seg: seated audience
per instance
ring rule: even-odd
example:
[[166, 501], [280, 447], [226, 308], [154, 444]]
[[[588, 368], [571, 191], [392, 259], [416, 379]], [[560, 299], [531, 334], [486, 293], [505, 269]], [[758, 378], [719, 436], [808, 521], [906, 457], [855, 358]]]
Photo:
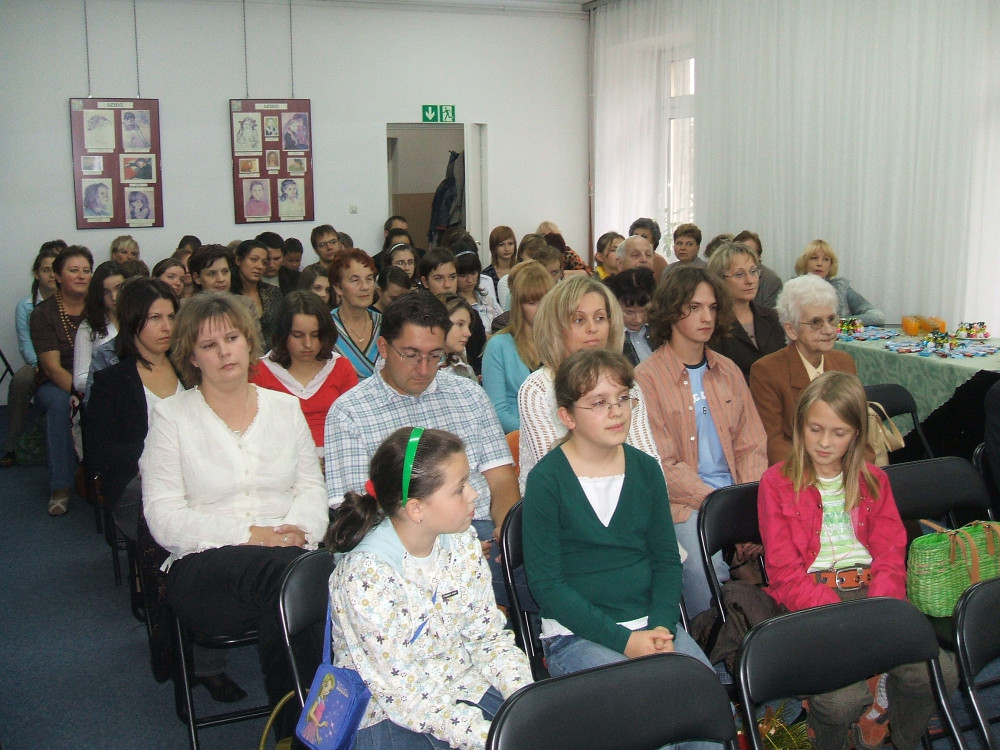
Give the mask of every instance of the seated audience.
[[595, 272], [599, 279], [603, 280], [616, 273], [620, 270], [620, 261], [617, 254], [617, 247], [625, 239], [622, 235], [614, 231], [604, 233], [598, 238], [595, 249]]
[[[870, 597], [906, 598], [906, 533], [897, 511], [888, 477], [879, 468], [865, 462], [863, 446], [867, 445], [867, 401], [862, 385], [855, 375], [831, 371], [817, 377], [802, 393], [795, 410], [791, 450], [786, 461], [768, 468], [759, 486], [759, 522], [771, 597], [792, 611]], [[937, 708], [925, 664], [913, 663], [890, 670], [887, 682], [889, 726], [894, 747], [909, 750], [919, 746], [929, 720]], [[808, 720], [817, 750], [840, 750], [846, 746], [849, 730], [873, 700], [865, 681], [827, 693], [809, 696]], [[952, 656], [939, 652], [948, 694], [957, 687], [957, 674]]]
[[633, 221], [629, 228], [629, 236], [638, 235], [650, 242], [653, 252], [653, 265], [654, 279], [658, 282], [668, 265], [666, 258], [661, 254], [657, 252], [658, 246], [662, 235], [658, 223], [654, 220], [650, 218], [640, 218]]
[[484, 331], [491, 330], [492, 320], [503, 311], [496, 298], [494, 288], [488, 277], [484, 280], [482, 274], [478, 248], [471, 235], [466, 234], [453, 243], [449, 249], [454, 253], [457, 275], [457, 293], [465, 299], [478, 315], [482, 322]]
[[650, 269], [643, 267], [634, 267], [606, 278], [605, 282], [617, 299], [622, 309], [625, 332], [623, 352], [627, 360], [634, 366], [648, 358], [652, 352], [648, 337], [647, 310], [655, 287], [654, 274]]
[[685, 266], [706, 267], [706, 262], [698, 257], [702, 236], [700, 228], [691, 222], [679, 226], [674, 230], [673, 237], [674, 241], [673, 248], [674, 255], [677, 260], [666, 269], [667, 274]]
[[400, 227], [393, 227], [386, 232], [383, 244], [378, 254], [372, 258], [378, 268], [387, 265], [386, 253], [393, 247], [400, 245], [414, 246], [408, 229]]
[[[566, 426], [559, 420], [554, 388], [555, 373], [564, 359], [579, 350], [599, 348], [619, 352], [623, 349], [624, 325], [620, 306], [607, 286], [591, 277], [575, 277], [560, 284], [543, 297], [534, 321], [533, 332], [536, 348], [543, 366], [526, 378], [518, 392], [518, 408], [521, 420], [519, 443], [520, 479], [522, 494], [530, 469], [566, 435]], [[641, 394], [637, 385], [631, 393], [639, 401], [631, 416], [631, 426], [628, 436], [629, 444], [653, 456], [657, 455]]]
[[395, 265], [390, 265], [383, 268], [376, 277], [376, 283], [379, 293], [378, 298], [373, 305], [374, 309], [383, 314], [388, 306], [399, 296], [410, 291], [412, 285], [411, 278], [402, 268]]
[[188, 268], [192, 278], [194, 294], [205, 291], [214, 292], [228, 292], [231, 286], [235, 265], [235, 260], [232, 250], [216, 243], [202, 246], [192, 253], [188, 261]]
[[471, 327], [476, 313], [465, 299], [459, 295], [451, 295], [443, 294], [438, 297], [445, 305], [452, 325], [448, 332], [445, 343], [445, 356], [440, 368], [459, 376], [469, 378], [478, 384], [478, 377], [469, 363], [466, 354], [466, 348], [472, 334]]
[[491, 257], [491, 263], [481, 273], [492, 280], [495, 296], [498, 291], [499, 281], [511, 271], [514, 265], [518, 262], [515, 256], [517, 245], [516, 235], [510, 227], [501, 225], [494, 228], [491, 232], [489, 238], [489, 246]]
[[184, 289], [181, 299], [185, 299], [193, 295], [195, 291], [188, 265], [189, 258], [195, 250], [202, 246], [201, 241], [196, 237], [192, 235], [187, 235], [182, 237], [181, 241], [170, 257], [180, 261], [184, 266], [185, 270], [184, 283]]
[[[564, 271], [583, 271], [587, 276], [591, 272], [576, 252], [568, 246], [559, 227], [552, 221], [543, 221], [536, 230], [537, 234], [545, 238], [546, 242], [559, 250], [562, 256]], [[557, 235], [551, 238], [550, 235]]]
[[325, 273], [329, 271], [330, 265], [336, 255], [342, 248], [337, 230], [329, 224], [324, 224], [313, 228], [310, 234], [310, 242], [319, 259], [309, 267], [315, 267], [318, 272]]
[[279, 306], [275, 322], [273, 349], [264, 356], [249, 379], [258, 386], [297, 397], [312, 435], [318, 457], [322, 459], [325, 418], [330, 406], [339, 396], [358, 383], [358, 378], [350, 362], [334, 349], [338, 339], [338, 331], [323, 301], [314, 294], [303, 291], [295, 291], [286, 296]]
[[760, 306], [775, 309], [777, 304], [777, 297], [782, 288], [783, 284], [780, 276], [762, 263], [763, 255], [762, 244], [759, 235], [749, 230], [743, 230], [732, 239], [737, 242], [747, 245], [757, 253], [760, 271], [758, 291], [754, 301]]
[[283, 242], [282, 247], [283, 253], [282, 266], [297, 274], [299, 273], [303, 254], [303, 246], [301, 241], [294, 237], [289, 237]]
[[618, 245], [617, 252], [620, 272], [633, 268], [644, 267], [655, 273], [654, 266], [654, 254], [653, 247], [649, 240], [639, 235], [631, 235]]
[[386, 268], [390, 266], [396, 266], [406, 273], [411, 280], [411, 284], [415, 284], [419, 282], [419, 277], [416, 264], [417, 252], [414, 247], [406, 243], [396, 243], [389, 248], [383, 255], [382, 260], [382, 269]]
[[66, 514], [76, 468], [76, 460], [70, 426], [70, 396], [73, 390], [74, 345], [77, 331], [85, 317], [85, 300], [91, 277], [92, 255], [86, 247], [70, 246], [60, 250], [53, 262], [56, 290], [53, 295], [38, 303], [29, 317], [32, 344], [38, 357], [39, 369], [35, 401], [45, 416], [47, 459], [50, 494], [47, 511], [52, 517]]
[[[636, 380], [646, 400], [650, 423], [669, 492], [676, 535], [684, 550], [697, 550], [697, 513], [708, 494], [717, 488], [758, 480], [766, 467], [765, 434], [740, 370], [732, 361], [706, 347], [712, 336], [727, 330], [732, 322], [731, 298], [721, 279], [702, 268], [689, 264], [668, 274], [655, 292], [649, 312], [650, 342], [655, 352], [636, 369]], [[684, 601], [692, 618], [710, 606], [710, 593], [704, 569], [693, 554], [684, 562]], [[728, 580], [729, 570], [718, 553], [713, 559], [719, 581]]]
[[299, 273], [297, 268], [293, 269], [286, 266], [284, 262], [286, 243], [281, 236], [274, 232], [263, 232], [254, 238], [267, 248], [267, 265], [260, 282], [278, 287], [283, 296], [297, 289]]
[[708, 261], [707, 270], [723, 279], [732, 296], [734, 321], [727, 331], [713, 337], [709, 342], [710, 348], [736, 362], [748, 383], [750, 370], [753, 363], [764, 356], [781, 350], [785, 344], [785, 334], [774, 310], [760, 305], [756, 300], [760, 275], [760, 266], [755, 252], [749, 246], [733, 241], [724, 241]]
[[[563, 278], [562, 256], [558, 250], [547, 243], [544, 238], [537, 235], [526, 235], [520, 243], [518, 253], [518, 263], [529, 260], [535, 260], [542, 264], [556, 283], [560, 282]], [[511, 303], [510, 284], [509, 276], [501, 279], [498, 285], [498, 300], [505, 311], [509, 311]]]
[[[320, 467], [305, 418], [293, 397], [250, 385], [248, 375], [261, 353], [256, 321], [247, 306], [229, 293], [198, 295], [187, 302], [176, 318], [171, 358], [186, 385], [195, 386], [155, 405], [140, 465], [145, 518], [154, 539], [168, 551], [167, 597], [175, 614], [185, 626], [210, 635], [236, 634], [252, 629], [260, 633], [258, 651], [269, 701], [275, 705], [294, 685], [283, 641], [278, 606], [280, 586], [287, 566], [307, 549], [321, 543], [329, 521]], [[292, 726], [278, 726], [277, 737], [290, 736]]]
[[876, 308], [866, 299], [853, 289], [848, 279], [838, 276], [839, 264], [837, 255], [826, 241], [818, 239], [809, 243], [795, 264], [795, 272], [800, 275], [813, 274], [828, 281], [836, 290], [837, 298], [837, 315], [842, 318], [851, 317], [859, 319], [862, 324], [880, 326], [885, 323], [885, 314]]
[[348, 233], [342, 231], [338, 231], [338, 238], [340, 241], [342, 249], [351, 249], [355, 247], [353, 239]]
[[332, 315], [339, 334], [336, 343], [336, 350], [351, 363], [359, 379], [365, 379], [373, 374], [378, 353], [377, 342], [379, 337], [382, 318], [381, 314], [372, 308], [375, 288], [375, 265], [371, 258], [362, 250], [356, 248], [340, 252], [330, 265], [329, 274], [331, 292], [337, 294], [341, 304], [333, 310]]
[[117, 335], [117, 322], [115, 304], [121, 287], [125, 280], [121, 266], [116, 261], [106, 261], [97, 266], [92, 276], [85, 300], [85, 312], [84, 319], [77, 330], [74, 345], [73, 384], [74, 391], [80, 394], [85, 393], [93, 350], [101, 344]]
[[33, 282], [30, 294], [19, 301], [15, 310], [15, 326], [19, 350], [25, 364], [13, 374], [8, 391], [8, 428], [2, 457], [0, 457], [0, 467], [10, 467], [16, 464], [15, 445], [24, 428], [24, 423], [37, 387], [38, 358], [31, 340], [29, 318], [36, 305], [54, 294], [57, 288], [53, 268], [53, 260], [61, 249], [66, 247], [66, 243], [60, 239], [43, 243], [32, 265]]
[[[331, 407], [326, 420], [325, 441], [327, 494], [332, 508], [340, 506], [346, 492], [362, 490], [368, 477], [369, 462], [379, 444], [397, 428], [418, 424], [455, 433], [463, 439], [471, 471], [469, 481], [478, 496], [472, 524], [487, 550], [497, 535], [508, 510], [520, 499], [513, 461], [503, 432], [484, 390], [472, 381], [437, 370], [444, 356], [446, 337], [451, 325], [445, 306], [433, 296], [420, 291], [404, 295], [388, 306], [377, 343], [381, 362], [375, 374], [339, 398]], [[495, 594], [502, 603], [506, 600], [499, 566], [493, 554], [490, 558]]]
[[454, 255], [450, 250], [444, 247], [439, 247], [425, 253], [418, 263], [418, 273], [421, 286], [435, 296], [443, 293], [454, 294], [457, 290], [457, 272]]
[[[344, 554], [329, 581], [334, 663], [357, 670], [372, 694], [353, 745], [354, 750], [374, 750], [391, 747], [484, 748], [491, 720], [505, 698], [532, 681], [527, 661], [507, 629], [490, 590], [490, 576], [470, 521], [475, 512], [477, 494], [470, 481], [469, 449], [454, 435], [440, 430], [406, 426], [389, 433], [363, 469], [364, 492], [348, 491], [326, 537], [328, 549]], [[460, 595], [452, 603], [450, 591]]]
[[559, 418], [569, 433], [569, 438], [552, 449], [530, 472], [524, 500], [523, 535], [525, 570], [542, 619], [541, 637], [548, 670], [555, 677], [597, 666], [656, 653], [675, 651], [693, 656], [709, 667], [709, 662], [695, 641], [680, 625], [682, 573], [663, 474], [653, 458], [625, 443], [635, 400], [630, 394], [634, 384], [632, 367], [621, 354], [600, 349], [578, 351], [562, 362], [554, 379]]
[[778, 298], [778, 316], [789, 342], [783, 349], [760, 359], [752, 365], [750, 372], [750, 389], [767, 436], [767, 458], [769, 466], [787, 459], [791, 444], [795, 405], [809, 382], [824, 372], [836, 370], [856, 374], [856, 366], [850, 354], [833, 349], [839, 326], [836, 312], [837, 296], [832, 286], [817, 276], [807, 274], [788, 281]]
[[509, 323], [490, 338], [483, 353], [482, 383], [495, 409], [503, 430], [510, 433], [520, 429], [520, 418], [518, 408], [518, 390], [530, 373], [539, 367], [540, 363], [533, 336], [533, 325], [540, 301], [556, 284], [541, 263], [529, 260], [516, 264], [509, 274], [512, 294], [512, 304]]
[[180, 261], [172, 257], [160, 261], [154, 265], [151, 273], [151, 277], [164, 282], [174, 293], [178, 300], [182, 298], [184, 292], [185, 284], [184, 280], [187, 273], [186, 266]]
[[721, 233], [712, 238], [707, 244], [703, 253], [706, 261], [710, 260], [716, 249], [726, 242], [733, 241], [735, 236], [730, 233]]
[[247, 299], [260, 327], [264, 351], [269, 351], [277, 313], [283, 295], [277, 287], [260, 282], [268, 265], [268, 250], [262, 241], [254, 240], [247, 240], [240, 243], [235, 251], [236, 273], [232, 278], [232, 292]]
[[326, 305], [328, 310], [332, 311], [335, 307], [328, 274], [313, 267], [309, 267], [301, 272], [299, 277], [298, 288], [299, 291], [308, 291], [318, 296]]
[[115, 238], [112, 242], [110, 248], [110, 259], [120, 265], [126, 262], [139, 259], [140, 251], [139, 245], [133, 237], [129, 235], [123, 235]]

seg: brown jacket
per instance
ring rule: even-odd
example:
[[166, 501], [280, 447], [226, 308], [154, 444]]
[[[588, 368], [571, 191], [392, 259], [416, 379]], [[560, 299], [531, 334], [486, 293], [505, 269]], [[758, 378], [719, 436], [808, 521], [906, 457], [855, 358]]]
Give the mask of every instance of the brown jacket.
[[[767, 436], [767, 450], [768, 464], [772, 465], [788, 458], [791, 447], [792, 429], [796, 405], [800, 394], [810, 382], [808, 375], [794, 344], [790, 342], [781, 350], [757, 360], [751, 367], [749, 387]], [[833, 350], [824, 354], [824, 372], [840, 371], [857, 375], [856, 366], [851, 356], [844, 352]]]

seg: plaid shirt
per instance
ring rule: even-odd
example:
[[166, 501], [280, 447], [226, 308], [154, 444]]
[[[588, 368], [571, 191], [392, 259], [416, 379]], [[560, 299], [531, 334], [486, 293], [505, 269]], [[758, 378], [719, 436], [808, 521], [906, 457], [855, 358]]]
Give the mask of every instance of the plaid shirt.
[[417, 396], [404, 395], [389, 386], [378, 371], [339, 397], [328, 412], [325, 425], [325, 460], [327, 492], [330, 505], [334, 509], [342, 503], [345, 492], [350, 490], [361, 492], [368, 475], [371, 456], [384, 439], [400, 427], [417, 426], [446, 430], [460, 437], [465, 445], [470, 467], [470, 483], [477, 493], [475, 520], [490, 519], [490, 490], [483, 473], [493, 468], [514, 463], [496, 413], [484, 390], [475, 382], [441, 370], [424, 392]]

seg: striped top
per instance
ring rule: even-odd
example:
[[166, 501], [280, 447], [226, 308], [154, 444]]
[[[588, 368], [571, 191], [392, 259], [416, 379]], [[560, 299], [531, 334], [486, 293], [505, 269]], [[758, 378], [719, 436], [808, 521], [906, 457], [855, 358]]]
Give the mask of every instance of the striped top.
[[850, 516], [845, 509], [845, 494], [842, 473], [831, 479], [816, 478], [816, 486], [820, 494], [823, 510], [819, 553], [808, 571], [812, 572], [838, 569], [851, 566], [870, 566], [872, 561], [870, 553], [856, 538]]
[[372, 320], [372, 329], [371, 336], [366, 346], [362, 347], [357, 346], [347, 331], [340, 316], [340, 308], [338, 307], [331, 313], [338, 332], [338, 339], [335, 345], [335, 350], [347, 359], [354, 368], [359, 380], [363, 380], [373, 374], [375, 370], [375, 363], [379, 356], [377, 345], [377, 341], [380, 335], [382, 315], [376, 310], [368, 308], [368, 312]]

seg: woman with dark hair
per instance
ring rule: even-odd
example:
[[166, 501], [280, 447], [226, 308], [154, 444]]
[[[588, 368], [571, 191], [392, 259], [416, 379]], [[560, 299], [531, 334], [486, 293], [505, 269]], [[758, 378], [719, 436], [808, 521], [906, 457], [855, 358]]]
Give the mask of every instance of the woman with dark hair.
[[24, 420], [36, 391], [37, 381], [38, 357], [32, 345], [29, 322], [32, 311], [39, 302], [51, 296], [56, 291], [56, 282], [52, 267], [54, 259], [60, 250], [66, 247], [66, 243], [59, 239], [42, 244], [32, 266], [33, 281], [30, 294], [19, 301], [15, 311], [15, 325], [20, 353], [26, 364], [14, 373], [8, 390], [8, 430], [3, 453], [0, 459], [0, 467], [8, 467], [16, 464], [15, 442], [23, 430]]
[[195, 294], [204, 291], [221, 292], [230, 290], [235, 262], [232, 251], [223, 245], [215, 244], [208, 244], [198, 248], [188, 258], [187, 265], [192, 281]]
[[269, 350], [277, 312], [282, 296], [278, 288], [260, 282], [269, 260], [267, 247], [259, 240], [247, 240], [240, 243], [235, 252], [237, 272], [232, 279], [232, 292], [247, 298], [255, 315], [259, 322], [262, 336], [262, 345], [265, 351]]
[[411, 279], [402, 268], [395, 265], [389, 265], [381, 270], [376, 278], [376, 283], [379, 290], [379, 297], [372, 307], [384, 314], [386, 307], [399, 296], [409, 291], [412, 286]]
[[349, 361], [334, 349], [338, 336], [337, 329], [323, 301], [316, 295], [307, 291], [295, 291], [286, 296], [280, 304], [276, 317], [273, 349], [261, 359], [249, 380], [263, 388], [289, 394], [297, 397], [315, 443], [318, 457], [323, 458], [325, 417], [331, 405], [340, 395], [358, 383], [358, 378]]
[[491, 232], [489, 238], [489, 246], [491, 257], [491, 264], [481, 271], [484, 275], [492, 279], [495, 296], [498, 289], [498, 285], [501, 278], [507, 275], [516, 263], [515, 255], [517, 248], [517, 238], [510, 226], [501, 225], [494, 228]]
[[184, 279], [187, 274], [187, 270], [183, 262], [175, 258], [171, 257], [162, 260], [155, 264], [152, 270], [152, 278], [162, 281], [168, 285], [178, 299], [182, 298], [185, 285]]
[[73, 387], [79, 393], [85, 392], [93, 350], [101, 344], [115, 337], [118, 331], [115, 306], [119, 292], [125, 280], [125, 275], [120, 265], [114, 261], [107, 261], [98, 265], [93, 274], [85, 299], [85, 318], [76, 333], [74, 350]]
[[[379, 268], [385, 267], [388, 263], [386, 254], [389, 250], [397, 245], [402, 245], [413, 246], [412, 240], [408, 229], [400, 227], [393, 227], [387, 231], [383, 244], [379, 252], [373, 259]], [[416, 258], [416, 253], [414, 250], [414, 255]]]
[[388, 250], [382, 255], [382, 269], [392, 266], [398, 267], [406, 273], [411, 279], [411, 285], [419, 282], [419, 278], [417, 274], [417, 250], [407, 243], [397, 243], [390, 246]]
[[378, 352], [377, 343], [381, 329], [382, 314], [371, 308], [374, 297], [376, 268], [374, 262], [362, 249], [351, 249], [337, 254], [329, 267], [329, 278], [332, 291], [338, 295], [341, 304], [333, 310], [332, 316], [339, 335], [336, 344], [337, 351], [351, 362], [359, 379], [367, 378], [374, 373]]
[[313, 293], [321, 299], [325, 304], [328, 311], [332, 311], [335, 306], [332, 292], [328, 275], [324, 273], [319, 269], [314, 266], [309, 266], [300, 273], [298, 284], [298, 291], [305, 291]]
[[[83, 431], [84, 447], [89, 467], [101, 474], [103, 496], [110, 505], [117, 524], [130, 539], [137, 538], [136, 526], [141, 499], [138, 462], [142, 452], [152, 408], [160, 401], [184, 390], [168, 357], [170, 339], [179, 302], [170, 287], [163, 281], [139, 277], [127, 282], [123, 287], [116, 306], [119, 332], [114, 344], [118, 362], [95, 373]], [[131, 490], [125, 499], [126, 487]]]
[[468, 361], [466, 348], [470, 341], [471, 335], [471, 325], [477, 314], [466, 300], [459, 295], [452, 295], [442, 294], [437, 297], [445, 304], [452, 325], [447, 334], [445, 344], [445, 356], [438, 369], [449, 371], [461, 377], [465, 377], [472, 380], [478, 384], [478, 378]]
[[209, 636], [256, 630], [259, 635], [258, 652], [269, 700], [275, 705], [294, 685], [282, 638], [278, 604], [280, 584], [288, 564], [321, 541], [329, 522], [326, 493], [308, 426], [294, 398], [249, 384], [249, 369], [256, 365], [261, 353], [256, 320], [242, 300], [228, 293], [195, 295], [178, 313], [171, 341], [171, 359], [186, 385], [195, 386], [155, 405], [140, 462], [144, 516], [154, 539], [168, 551], [166, 595], [176, 616], [184, 625]]
[[47, 461], [49, 470], [50, 496], [47, 512], [54, 517], [67, 512], [76, 463], [70, 428], [70, 397], [73, 387], [73, 362], [76, 333], [85, 316], [85, 298], [90, 283], [93, 257], [87, 247], [71, 246], [60, 251], [53, 262], [57, 288], [54, 294], [37, 305], [30, 316], [31, 339], [39, 360], [39, 374], [36, 401], [46, 416]]
[[457, 284], [457, 293], [465, 299], [479, 315], [485, 332], [491, 330], [492, 322], [495, 317], [503, 312], [496, 298], [494, 287], [487, 279], [484, 283], [482, 276], [482, 267], [477, 247], [471, 235], [465, 235], [468, 240], [460, 244], [454, 244], [451, 249], [455, 257], [456, 271], [458, 275]]
[[644, 267], [634, 267], [605, 277], [604, 282], [612, 290], [622, 309], [625, 332], [623, 354], [633, 367], [650, 356], [652, 352], [649, 342], [647, 319], [647, 312], [656, 284], [652, 270]]

